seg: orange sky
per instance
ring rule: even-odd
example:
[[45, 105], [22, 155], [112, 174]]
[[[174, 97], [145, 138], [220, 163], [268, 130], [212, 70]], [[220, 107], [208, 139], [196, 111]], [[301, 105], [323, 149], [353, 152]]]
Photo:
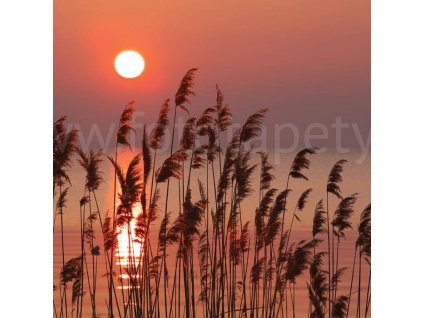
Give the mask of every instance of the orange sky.
[[[85, 0], [59, 1], [54, 1], [54, 117], [68, 114], [70, 122], [77, 122], [86, 130], [95, 122], [105, 131], [116, 120], [127, 101], [135, 99], [139, 109], [146, 112], [145, 120], [151, 123], [157, 118], [157, 108], [165, 98], [172, 97], [184, 72], [191, 67], [199, 67], [195, 90], [198, 94], [191, 107], [195, 115], [214, 103], [214, 86], [218, 83], [236, 115], [235, 120], [242, 120], [250, 113], [260, 108], [270, 107], [270, 115], [266, 122], [269, 127], [276, 122], [292, 122], [304, 127], [313, 122], [332, 123], [338, 115], [345, 121], [358, 123], [363, 134], [367, 135], [370, 128], [370, 0], [341, 0], [217, 1], [197, 1]], [[112, 63], [116, 54], [125, 49], [136, 49], [145, 57], [146, 65], [144, 73], [137, 79], [123, 79], [116, 74]]]

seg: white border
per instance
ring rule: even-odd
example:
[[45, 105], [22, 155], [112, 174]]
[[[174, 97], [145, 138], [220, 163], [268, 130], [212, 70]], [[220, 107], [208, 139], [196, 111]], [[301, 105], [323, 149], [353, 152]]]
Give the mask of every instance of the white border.
[[0, 271], [1, 275], [0, 298], [1, 305], [0, 317], [52, 317], [52, 268], [53, 260], [52, 237], [52, 163], [51, 146], [53, 90], [52, 71], [53, 64], [52, 29], [53, 3], [49, 1], [28, 1], [0, 1], [0, 8], [0, 79], [1, 83], [0, 96], [0, 134], [2, 142], [0, 159], [1, 215], [1, 252]]
[[423, 172], [423, 121], [422, 102], [423, 46], [421, 39], [423, 2], [417, 1], [372, 0], [372, 199], [373, 203], [372, 238], [373, 243], [372, 272], [372, 317], [417, 317], [421, 311], [421, 289], [423, 278], [421, 268], [422, 252], [423, 212], [421, 203]]

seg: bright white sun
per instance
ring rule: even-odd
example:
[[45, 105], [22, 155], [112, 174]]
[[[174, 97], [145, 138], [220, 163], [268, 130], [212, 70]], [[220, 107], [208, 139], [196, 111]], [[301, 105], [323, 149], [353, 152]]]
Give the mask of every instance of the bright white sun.
[[124, 51], [117, 56], [115, 60], [115, 68], [118, 74], [126, 78], [134, 78], [139, 76], [143, 72], [145, 64], [142, 56], [138, 52], [134, 51]]

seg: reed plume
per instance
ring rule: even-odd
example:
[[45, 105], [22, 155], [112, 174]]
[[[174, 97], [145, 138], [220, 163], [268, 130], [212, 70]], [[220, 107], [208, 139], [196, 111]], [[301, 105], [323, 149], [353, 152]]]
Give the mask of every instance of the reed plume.
[[179, 150], [173, 154], [164, 161], [162, 166], [157, 170], [156, 175], [156, 182], [161, 183], [167, 181], [172, 177], [178, 179], [182, 176], [182, 167], [181, 163], [187, 159], [187, 155], [185, 151]]
[[191, 163], [190, 167], [195, 170], [202, 168], [205, 166], [206, 160], [204, 157], [206, 152], [206, 149], [203, 147], [198, 147], [197, 149], [196, 147], [192, 153], [192, 156]]
[[186, 103], [190, 103], [190, 96], [195, 96], [195, 94], [193, 90], [192, 90], [194, 83], [194, 79], [195, 73], [197, 70], [197, 68], [193, 68], [187, 71], [187, 72], [182, 79], [178, 90], [175, 96], [175, 106], [189, 113], [189, 112], [185, 105]]
[[343, 181], [342, 175], [343, 169], [343, 165], [348, 161], [343, 159], [337, 162], [332, 168], [329, 175], [327, 185], [327, 193], [331, 193], [337, 197], [337, 198], [342, 199], [341, 190], [339, 186], [339, 183]]
[[192, 202], [191, 197], [191, 190], [189, 189], [186, 194], [186, 195], [183, 207], [184, 209], [182, 214], [178, 216], [178, 217], [168, 232], [169, 240], [172, 243], [179, 241], [179, 235], [182, 234], [183, 240], [183, 247], [190, 248], [192, 247], [192, 243], [194, 235], [199, 235], [199, 226], [201, 223], [204, 212], [205, 206], [205, 202], [201, 200], [195, 203]]
[[185, 123], [180, 144], [180, 149], [184, 150], [185, 151], [191, 150], [191, 148], [193, 148], [196, 138], [196, 123], [197, 119], [194, 117], [188, 119]]
[[369, 257], [371, 256], [371, 204], [368, 204], [361, 214], [360, 219], [360, 221], [358, 229], [359, 236], [357, 240], [357, 244], [361, 249], [364, 254]]
[[146, 127], [144, 124], [142, 143], [142, 148], [143, 168], [143, 183], [146, 184], [150, 174], [152, 166], [152, 161], [150, 148], [148, 142], [149, 138], [146, 131]]
[[257, 285], [262, 278], [263, 280], [264, 265], [264, 261], [265, 261], [264, 257], [262, 257], [258, 259], [252, 267], [251, 270], [250, 278], [252, 283], [255, 285]]
[[246, 121], [241, 130], [239, 140], [244, 143], [258, 136], [261, 132], [261, 128], [264, 117], [268, 110], [269, 109], [265, 108], [256, 112], [256, 113], [248, 117]]
[[209, 129], [214, 129], [216, 125], [217, 121], [217, 119], [215, 119], [216, 108], [214, 107], [210, 107], [205, 109], [199, 118], [197, 122], [198, 135], [203, 136], [207, 135]]
[[288, 255], [286, 274], [285, 274], [287, 281], [292, 282], [290, 283], [295, 283], [297, 277], [301, 275], [308, 267], [310, 262], [310, 258], [312, 254], [312, 250], [318, 242], [318, 240], [312, 240], [308, 242], [301, 241], [297, 243], [294, 251]]
[[169, 212], [168, 214], [164, 216], [160, 224], [158, 236], [159, 240], [158, 239], [159, 247], [159, 251], [163, 254], [165, 250], [165, 246], [169, 243], [170, 239], [173, 239], [174, 242], [175, 240], [174, 238], [170, 238], [167, 232], [167, 228], [169, 223], [170, 223], [170, 217], [171, 213]]
[[145, 214], [147, 210], [147, 196], [146, 192], [148, 180], [150, 173], [152, 169], [152, 160], [151, 155], [150, 148], [148, 144], [148, 136], [146, 132], [146, 128], [144, 124], [142, 143], [142, 147], [143, 169], [143, 184], [140, 201], [141, 201], [142, 211]]
[[346, 311], [348, 299], [348, 297], [343, 295], [337, 298], [334, 303], [332, 315], [333, 318], [343, 318], [347, 317], [346, 315]]
[[[265, 218], [268, 216], [271, 205], [273, 198], [277, 191], [277, 189], [272, 188], [267, 191], [264, 195], [261, 201], [258, 209], [256, 209], [255, 220], [255, 224], [257, 240], [257, 249], [259, 250], [263, 247], [265, 240], [266, 234], [270, 228], [274, 228], [274, 231], [277, 231], [278, 224], [272, 224], [274, 225], [269, 224], [265, 225]], [[273, 206], [272, 213], [272, 218], [274, 219], [273, 223], [278, 223], [278, 216], [279, 210]], [[267, 240], [269, 241], [272, 239], [270, 238]], [[277, 234], [275, 232], [274, 236]]]
[[[83, 296], [83, 291], [81, 287], [81, 283], [82, 261], [82, 255], [77, 257], [73, 258], [66, 262], [60, 273], [61, 280], [61, 284], [66, 288], [67, 283], [73, 281], [72, 290], [72, 306], [74, 307], [76, 305], [78, 306], [77, 310], [79, 310], [79, 298]], [[77, 308], [73, 308], [73, 311]]]
[[[339, 268], [335, 268], [334, 273], [332, 276], [332, 284], [331, 289], [335, 291], [336, 291], [338, 283], [341, 281], [341, 278], [344, 274], [347, 269], [347, 267], [343, 267]], [[336, 296], [336, 292], [335, 295]], [[336, 297], [334, 298], [336, 299]]]
[[66, 206], [67, 200], [67, 196], [69, 189], [70, 188], [64, 188], [66, 189], [62, 190], [60, 194], [56, 204], [56, 208], [58, 211], [57, 213], [61, 215], [63, 214], [63, 208], [67, 207]]
[[159, 211], [158, 204], [160, 197], [160, 193], [158, 189], [156, 189], [152, 198], [151, 202], [149, 206], [148, 213], [149, 222], [151, 222], [155, 221], [158, 217]]
[[305, 148], [297, 153], [296, 157], [294, 159], [290, 169], [289, 176], [289, 177], [303, 179], [308, 181], [308, 177], [307, 177], [303, 174], [303, 170], [308, 170], [310, 167], [310, 161], [307, 157], [307, 155], [314, 154], [316, 153], [317, 148]]
[[226, 131], [228, 127], [232, 124], [232, 114], [230, 110], [230, 108], [228, 104], [224, 104], [224, 97], [218, 85], [216, 85], [216, 90], [217, 94], [216, 99], [216, 106], [215, 106], [217, 118], [216, 119], [217, 126], [220, 132], [222, 132]]
[[341, 200], [339, 204], [334, 213], [334, 217], [332, 223], [334, 230], [334, 234], [339, 237], [344, 237], [345, 235], [344, 231], [347, 229], [352, 228], [352, 225], [350, 221], [351, 216], [354, 212], [353, 207], [357, 199], [357, 193], [355, 193]]
[[315, 247], [319, 240], [312, 240], [308, 242], [302, 241], [297, 243], [294, 251], [289, 253], [288, 252], [286, 270], [284, 277], [285, 285], [287, 281], [292, 285], [293, 291], [291, 291], [292, 297], [292, 305], [293, 315], [295, 318], [295, 294], [296, 278], [301, 275], [308, 267], [310, 263], [310, 259], [312, 255], [312, 251]]
[[97, 152], [89, 151], [86, 155], [81, 149], [77, 149], [80, 159], [77, 160], [86, 172], [86, 183], [85, 185], [88, 191], [92, 192], [98, 189], [100, 185], [104, 180], [102, 174], [100, 170], [100, 165], [103, 161], [101, 157], [102, 155], [101, 150]]
[[271, 172], [274, 170], [273, 166], [269, 163], [268, 158], [268, 154], [266, 153], [260, 152], [261, 161], [260, 182], [260, 190], [268, 190], [270, 187], [271, 181], [275, 179], [275, 175]]
[[223, 199], [231, 184], [231, 178], [234, 168], [234, 155], [233, 151], [234, 151], [232, 147], [228, 147], [226, 150], [223, 168], [223, 170], [220, 177], [218, 181], [217, 190], [217, 196], [216, 201], [219, 202], [223, 202]]
[[160, 108], [159, 115], [158, 119], [150, 135], [149, 144], [150, 147], [154, 150], [156, 150], [160, 148], [165, 134], [165, 131], [169, 123], [168, 112], [169, 114], [169, 103], [170, 99], [166, 99]]
[[246, 252], [248, 248], [248, 239], [249, 235], [248, 232], [248, 228], [249, 222], [246, 223], [246, 224], [242, 226], [239, 237], [234, 236], [230, 243], [230, 258], [233, 262], [235, 266], [239, 265], [241, 261], [242, 253]]
[[283, 213], [283, 209], [288, 195], [291, 191], [290, 189], [283, 191], [277, 196], [273, 205], [269, 213], [268, 222], [266, 226], [265, 244], [268, 245], [272, 243], [279, 232], [281, 227], [281, 214]]
[[53, 193], [56, 186], [62, 186], [66, 183], [71, 184], [68, 174], [67, 170], [72, 167], [72, 156], [75, 152], [77, 150], [78, 132], [75, 128], [67, 132], [64, 123], [66, 119], [66, 116], [63, 116], [56, 121], [53, 125]]
[[[105, 251], [109, 251], [111, 249], [116, 247], [117, 245], [117, 233], [113, 230], [112, 217], [108, 216], [106, 216], [104, 220], [102, 230], [104, 243], [104, 247]], [[108, 273], [112, 275], [114, 274], [112, 273]]]
[[[305, 190], [301, 195], [297, 202], [297, 209], [298, 211], [302, 211], [304, 208], [311, 192], [313, 190], [310, 188], [306, 190]], [[294, 212], [294, 216], [299, 220], [297, 215]]]
[[141, 170], [139, 166], [141, 158], [141, 154], [138, 154], [131, 160], [128, 166], [126, 173], [125, 174], [119, 164], [115, 162], [113, 158], [109, 157], [108, 158], [113, 165], [114, 166], [121, 189], [121, 193], [118, 195], [120, 202], [116, 212], [117, 218], [117, 223], [122, 226], [132, 220], [133, 216], [133, 211], [134, 205], [138, 202], [142, 189], [143, 185], [142, 181]]
[[236, 198], [236, 204], [238, 204], [247, 197], [252, 194], [253, 190], [251, 182], [252, 177], [255, 170], [257, 166], [256, 164], [250, 166], [251, 154], [247, 151], [241, 150], [235, 162], [234, 169], [234, 174], [233, 176], [236, 182], [236, 191], [237, 189]]
[[131, 124], [132, 117], [135, 111], [134, 104], [135, 106], [135, 101], [131, 101], [125, 106], [124, 110], [121, 115], [119, 122], [119, 126], [117, 134], [117, 143], [123, 145], [127, 145], [131, 150], [132, 148], [128, 140], [128, 138], [130, 131], [134, 131], [134, 130]]
[[94, 247], [93, 242], [95, 238], [95, 230], [93, 226], [94, 223], [97, 219], [97, 214], [93, 213], [88, 216], [87, 217], [85, 221], [84, 236], [86, 243], [90, 244], [91, 245], [90, 248], [91, 249]]
[[313, 220], [312, 234], [314, 238], [315, 237], [319, 234], [327, 233], [326, 232], [327, 230], [325, 226], [326, 226], [326, 221], [327, 221], [325, 216], [326, 212], [323, 207], [323, 200], [320, 200], [317, 204], [315, 208]]
[[160, 194], [159, 189], [156, 188], [154, 192], [153, 196], [147, 209], [143, 209], [142, 213], [138, 214], [136, 220], [135, 231], [136, 237], [144, 241], [148, 239], [149, 228], [152, 223], [158, 218], [159, 211], [158, 202], [160, 198]]

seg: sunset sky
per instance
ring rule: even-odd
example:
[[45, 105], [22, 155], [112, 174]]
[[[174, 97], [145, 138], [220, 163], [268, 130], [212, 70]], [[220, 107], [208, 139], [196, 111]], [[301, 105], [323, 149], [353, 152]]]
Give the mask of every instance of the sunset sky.
[[[79, 124], [86, 132], [94, 122], [104, 131], [117, 120], [123, 106], [132, 99], [136, 100], [137, 109], [145, 112], [145, 122], [150, 123], [156, 120], [158, 108], [165, 98], [173, 97], [182, 76], [191, 67], [199, 67], [195, 90], [198, 96], [192, 99], [192, 114], [197, 115], [206, 107], [213, 105], [215, 97], [215, 83], [219, 84], [238, 121], [260, 108], [269, 107], [266, 127], [273, 127], [273, 123], [290, 122], [297, 124], [302, 131], [309, 123], [320, 122], [329, 125], [339, 116], [345, 122], [358, 124], [362, 135], [368, 136], [370, 128], [370, 0], [331, 1], [327, 0], [293, 0], [250, 2], [240, 1], [149, 1], [132, 0], [122, 1], [100, 0], [86, 1], [54, 1], [54, 118], [67, 114], [70, 122]], [[134, 79], [124, 79], [116, 73], [113, 63], [117, 53], [127, 49], [134, 49], [143, 55], [146, 65], [143, 75]], [[346, 145], [357, 146], [351, 129], [347, 129], [344, 139]], [[330, 132], [332, 145], [334, 135]]]

